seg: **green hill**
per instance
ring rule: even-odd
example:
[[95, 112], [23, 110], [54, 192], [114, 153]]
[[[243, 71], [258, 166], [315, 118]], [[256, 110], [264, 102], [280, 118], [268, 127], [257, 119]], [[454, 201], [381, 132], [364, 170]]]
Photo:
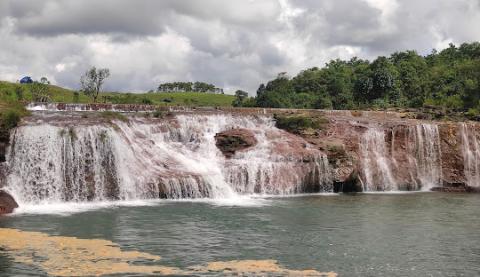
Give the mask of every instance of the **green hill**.
[[[129, 93], [108, 92], [100, 94], [99, 99], [100, 102], [104, 102], [118, 104], [149, 104], [167, 106], [231, 106], [234, 96], [230, 95], [214, 94], [192, 92], [176, 93]], [[22, 84], [0, 81], [0, 102], [32, 101], [31, 84]], [[53, 85], [48, 85], [48, 93], [52, 102], [77, 103], [92, 103], [90, 98], [81, 93], [76, 97], [74, 91]]]

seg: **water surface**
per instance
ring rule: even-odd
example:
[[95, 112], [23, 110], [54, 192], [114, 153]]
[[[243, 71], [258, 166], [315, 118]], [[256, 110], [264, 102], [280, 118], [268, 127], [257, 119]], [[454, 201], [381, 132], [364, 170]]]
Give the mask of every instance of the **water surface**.
[[[243, 199], [238, 202], [176, 201], [135, 202], [128, 205], [71, 205], [22, 209], [18, 214], [0, 219], [0, 227], [39, 232], [55, 236], [75, 237], [83, 239], [103, 239], [119, 244], [124, 251], [139, 251], [161, 256], [160, 265], [182, 268], [200, 265], [215, 261], [276, 259], [283, 267], [290, 269], [311, 269], [336, 272], [341, 276], [480, 276], [480, 196], [464, 194], [418, 193], [396, 194], [321, 195], [283, 198]], [[14, 261], [15, 251], [0, 250], [0, 276], [25, 275], [48, 276], [42, 269]], [[44, 214], [50, 207], [53, 214]]]

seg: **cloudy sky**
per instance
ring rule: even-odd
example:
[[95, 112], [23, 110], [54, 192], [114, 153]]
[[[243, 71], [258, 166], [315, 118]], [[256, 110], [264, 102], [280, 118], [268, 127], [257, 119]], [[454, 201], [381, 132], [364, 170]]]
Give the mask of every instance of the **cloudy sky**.
[[144, 91], [156, 88], [160, 82], [189, 80], [211, 82], [230, 91], [241, 88], [253, 93], [259, 84], [275, 77], [278, 72], [287, 71], [291, 76], [306, 68], [321, 65], [333, 58], [347, 59], [353, 56], [368, 58], [388, 54], [397, 50], [415, 49], [422, 54], [428, 54], [432, 48], [443, 49], [449, 44], [480, 40], [480, 0], [216, 0], [101, 0], [62, 0], [54, 1], [0, 0], [0, 80], [14, 81], [25, 75], [30, 75], [36, 79], [46, 75], [54, 84], [78, 89], [80, 76], [89, 66], [108, 67], [112, 74], [105, 89], [119, 91]]

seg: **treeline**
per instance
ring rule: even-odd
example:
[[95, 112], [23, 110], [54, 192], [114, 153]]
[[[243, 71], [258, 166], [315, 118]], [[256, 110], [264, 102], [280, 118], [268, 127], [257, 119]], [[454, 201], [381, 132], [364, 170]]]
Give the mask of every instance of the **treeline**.
[[244, 98], [234, 104], [238, 106], [248, 106], [286, 108], [350, 109], [405, 107], [419, 108], [423, 106], [449, 108], [478, 114], [480, 110], [480, 42], [465, 43], [458, 47], [452, 44], [441, 52], [433, 51], [430, 55], [422, 56], [413, 51], [396, 52], [388, 57], [379, 57], [372, 62], [357, 58], [353, 58], [347, 61], [337, 59], [329, 62], [322, 68], [315, 67], [300, 72], [297, 76], [290, 78], [284, 73], [279, 74], [277, 78], [259, 86], [256, 98]]
[[222, 92], [223, 94], [223, 90], [215, 87], [215, 85], [202, 82], [171, 82], [169, 83], [163, 83], [158, 86], [157, 91], [158, 92]]

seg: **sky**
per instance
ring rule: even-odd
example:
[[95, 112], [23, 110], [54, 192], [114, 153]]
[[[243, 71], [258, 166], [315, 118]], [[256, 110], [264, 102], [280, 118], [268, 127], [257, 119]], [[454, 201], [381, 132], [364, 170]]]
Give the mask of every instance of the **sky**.
[[415, 50], [421, 54], [428, 54], [434, 49], [441, 50], [449, 45], [480, 40], [480, 0], [215, 0], [81, 0], [0, 0], [0, 80], [15, 81], [27, 75], [39, 80], [44, 75], [54, 84], [78, 90], [80, 76], [91, 66], [110, 68], [111, 76], [105, 84], [105, 90], [139, 92], [154, 89], [161, 83], [175, 81], [204, 81], [224, 88], [231, 93], [242, 88], [253, 95], [260, 84], [272, 79], [281, 71], [293, 76], [302, 70], [315, 66], [321, 67], [332, 58], [348, 59], [354, 56], [370, 59], [402, 50]]

